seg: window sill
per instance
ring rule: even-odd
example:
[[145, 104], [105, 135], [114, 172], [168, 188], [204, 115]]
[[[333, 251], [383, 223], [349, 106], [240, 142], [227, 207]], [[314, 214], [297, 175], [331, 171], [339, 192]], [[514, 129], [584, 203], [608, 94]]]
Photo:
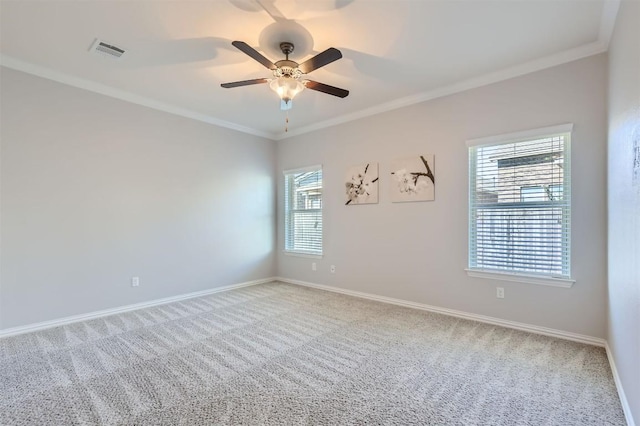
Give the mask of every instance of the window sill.
[[305, 258], [322, 259], [322, 255], [307, 253], [306, 252], [290, 251], [284, 250], [283, 253], [288, 256], [299, 257]]
[[541, 276], [521, 274], [507, 273], [474, 269], [465, 269], [467, 275], [472, 277], [483, 278], [506, 281], [517, 282], [532, 284], [566, 288], [571, 288], [575, 282], [575, 280], [564, 278], [543, 277]]

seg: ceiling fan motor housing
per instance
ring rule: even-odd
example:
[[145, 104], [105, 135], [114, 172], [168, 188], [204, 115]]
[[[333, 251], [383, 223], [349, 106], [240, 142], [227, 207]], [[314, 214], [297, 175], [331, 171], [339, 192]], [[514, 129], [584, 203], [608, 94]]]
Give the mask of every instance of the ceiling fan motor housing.
[[273, 70], [274, 77], [287, 77], [296, 79], [302, 77], [302, 72], [300, 71], [296, 62], [287, 60], [283, 60], [275, 62], [277, 69]]

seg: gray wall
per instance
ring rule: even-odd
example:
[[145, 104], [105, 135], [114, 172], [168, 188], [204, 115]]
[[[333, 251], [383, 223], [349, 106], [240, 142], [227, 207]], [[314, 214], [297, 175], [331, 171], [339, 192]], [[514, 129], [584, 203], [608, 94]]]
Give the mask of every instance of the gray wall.
[[[605, 179], [602, 174], [606, 153], [606, 56], [600, 55], [536, 73], [278, 142], [277, 151], [273, 142], [134, 105], [2, 68], [2, 183], [2, 270], [0, 286], [0, 327], [6, 328], [276, 275], [345, 288], [599, 337], [605, 337], [606, 259]], [[467, 139], [547, 126], [573, 121], [573, 274], [577, 282], [571, 290], [468, 277], [464, 271], [467, 260]], [[275, 183], [283, 184], [281, 170], [320, 163], [325, 167], [325, 255], [316, 272], [311, 271], [311, 259], [282, 255], [282, 210], [278, 209], [278, 249], [275, 253]], [[436, 202], [391, 204], [388, 199], [390, 160], [420, 153], [435, 153]], [[369, 161], [380, 161], [380, 204], [344, 207], [343, 182], [346, 167]], [[495, 299], [495, 286], [506, 287], [506, 299]], [[130, 288], [130, 277], [141, 276], [141, 287]], [[331, 264], [338, 266], [335, 274], [328, 273]], [[278, 206], [284, 201], [279, 191]]]
[[[274, 180], [275, 142], [145, 108], [8, 69], [1, 68], [1, 235], [0, 328], [7, 328], [273, 276], [275, 272], [275, 184]], [[130, 287], [131, 276], [140, 276], [141, 287]]]
[[[318, 272], [311, 271], [312, 259], [283, 255], [283, 211], [278, 212], [278, 273], [283, 277], [365, 292], [603, 338], [606, 331], [606, 173], [606, 55], [599, 55], [517, 78], [278, 142], [278, 207], [283, 205], [282, 170], [314, 164], [324, 165], [324, 257], [318, 261]], [[573, 184], [573, 229], [572, 252], [573, 277], [578, 281], [569, 289], [468, 277], [463, 269], [467, 266], [468, 163], [465, 140], [559, 124], [574, 122], [572, 146]], [[436, 198], [434, 202], [392, 204], [388, 197], [390, 160], [423, 153], [435, 153]], [[347, 167], [372, 161], [380, 162], [380, 202], [376, 205], [344, 206], [344, 177]], [[505, 287], [506, 299], [496, 299], [496, 286]], [[331, 264], [336, 265], [336, 274], [328, 272]]]
[[608, 340], [625, 392], [636, 422], [640, 421], [640, 176], [634, 186], [632, 177], [633, 161], [633, 139], [640, 145], [640, 25], [640, 3], [633, 1], [623, 1], [620, 7], [615, 30], [609, 54], [609, 129], [608, 152], [609, 156], [608, 179], [608, 212], [609, 230], [608, 253], [609, 279]]

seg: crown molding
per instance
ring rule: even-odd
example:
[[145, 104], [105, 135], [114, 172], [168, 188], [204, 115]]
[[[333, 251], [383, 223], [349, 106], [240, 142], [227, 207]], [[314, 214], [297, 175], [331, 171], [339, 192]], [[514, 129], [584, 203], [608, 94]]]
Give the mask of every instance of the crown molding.
[[281, 140], [318, 130], [386, 112], [438, 98], [477, 88], [524, 75], [556, 66], [605, 52], [608, 48], [604, 43], [598, 41], [522, 64], [466, 80], [447, 86], [401, 98], [353, 113], [344, 115], [293, 130], [276, 136], [274, 140]]
[[0, 66], [16, 70], [71, 86], [150, 108], [183, 117], [229, 129], [273, 140], [273, 134], [220, 119], [184, 108], [166, 103], [150, 98], [81, 78], [45, 67], [33, 64], [4, 54], [0, 54]]
[[488, 85], [560, 65], [604, 52], [608, 50], [621, 0], [604, 0], [599, 32], [597, 41], [528, 62], [431, 90], [404, 97], [355, 112], [343, 115], [292, 130], [285, 133], [274, 134], [220, 119], [204, 114], [125, 91], [26, 62], [0, 53], [0, 65], [13, 69], [136, 104], [214, 125], [276, 141], [287, 139], [304, 134], [416, 104]]
[[604, 45], [607, 50], [612, 37], [618, 12], [620, 6], [621, 0], [605, 0], [603, 6], [599, 31], [598, 41]]
[[402, 98], [350, 114], [343, 115], [284, 133], [275, 136], [274, 140], [281, 140], [374, 115], [390, 111], [419, 103], [506, 80], [594, 55], [607, 51], [612, 37], [621, 0], [604, 0], [597, 41], [529, 62], [443, 87]]

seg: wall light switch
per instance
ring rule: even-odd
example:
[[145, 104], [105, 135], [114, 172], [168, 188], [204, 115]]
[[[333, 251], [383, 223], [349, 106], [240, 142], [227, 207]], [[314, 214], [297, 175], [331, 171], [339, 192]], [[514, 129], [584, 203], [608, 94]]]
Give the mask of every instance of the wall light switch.
[[131, 286], [133, 287], [137, 287], [138, 285], [139, 287], [140, 281], [139, 277], [132, 277], [131, 282]]

